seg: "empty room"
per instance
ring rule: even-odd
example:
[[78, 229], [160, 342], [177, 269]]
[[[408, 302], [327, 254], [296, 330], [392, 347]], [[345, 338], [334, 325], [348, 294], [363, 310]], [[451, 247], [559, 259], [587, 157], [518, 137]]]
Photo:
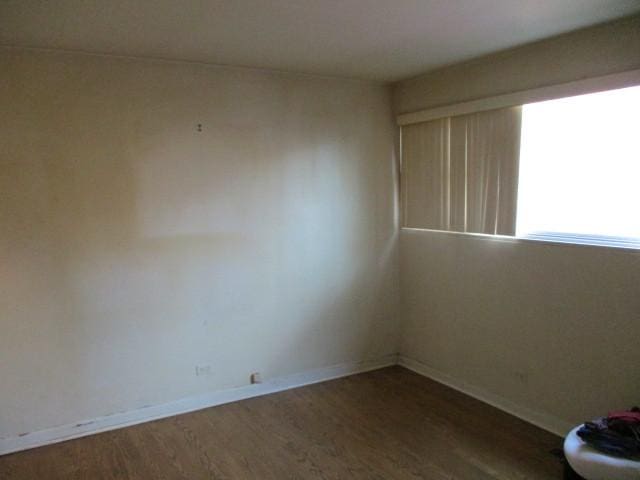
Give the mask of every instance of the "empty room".
[[0, 480], [409, 479], [448, 480], [639, 480], [640, 471], [640, 1], [631, 0], [1, 0], [0, 13]]

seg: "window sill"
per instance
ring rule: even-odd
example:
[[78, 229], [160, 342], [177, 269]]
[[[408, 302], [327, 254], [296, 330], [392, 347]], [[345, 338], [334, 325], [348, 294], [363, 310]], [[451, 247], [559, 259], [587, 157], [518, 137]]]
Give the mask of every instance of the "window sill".
[[467, 237], [474, 237], [486, 240], [507, 243], [519, 243], [545, 245], [555, 245], [567, 247], [590, 248], [596, 248], [601, 249], [606, 248], [638, 254], [640, 250], [640, 239], [615, 237], [581, 236], [573, 236], [569, 234], [557, 234], [553, 233], [545, 234], [531, 234], [524, 236], [513, 236], [451, 231], [430, 229], [411, 227], [400, 227], [401, 231], [414, 232], [418, 233], [422, 232]]
[[577, 234], [554, 232], [537, 232], [520, 237], [526, 239], [558, 243], [609, 247], [616, 248], [631, 249], [635, 250], [640, 249], [640, 238], [617, 237], [582, 234]]

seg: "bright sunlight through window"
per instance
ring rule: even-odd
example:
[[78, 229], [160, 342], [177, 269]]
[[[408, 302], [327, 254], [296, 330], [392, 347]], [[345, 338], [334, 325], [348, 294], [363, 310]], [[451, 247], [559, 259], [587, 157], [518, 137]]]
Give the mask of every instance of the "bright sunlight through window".
[[525, 105], [523, 109], [516, 232], [517, 236], [563, 241], [640, 247], [640, 87], [628, 88]]

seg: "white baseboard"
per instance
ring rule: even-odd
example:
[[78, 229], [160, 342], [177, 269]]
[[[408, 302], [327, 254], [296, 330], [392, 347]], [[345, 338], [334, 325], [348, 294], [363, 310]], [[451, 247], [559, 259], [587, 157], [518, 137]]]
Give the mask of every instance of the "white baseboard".
[[398, 360], [398, 364], [421, 375], [429, 378], [508, 413], [525, 421], [557, 435], [563, 437], [575, 426], [565, 421], [551, 415], [534, 411], [528, 408], [513, 402], [503, 397], [487, 391], [483, 389], [454, 378], [448, 375], [411, 358], [399, 354]]
[[406, 356], [394, 354], [371, 360], [339, 364], [269, 380], [263, 383], [212, 392], [167, 403], [114, 414], [10, 437], [0, 438], [0, 455], [6, 454], [90, 435], [198, 410], [227, 403], [295, 388], [398, 364], [406, 368], [495, 407], [521, 419], [560, 436], [564, 436], [574, 425], [553, 416], [535, 411], [468, 383], [454, 378]]
[[286, 390], [397, 364], [397, 355], [393, 354], [381, 358], [364, 361], [343, 363], [274, 379], [261, 383], [223, 390], [186, 398], [164, 404], [145, 407], [131, 411], [104, 416], [93, 419], [32, 432], [12, 437], [0, 438], [0, 455], [6, 454], [107, 431], [168, 417], [227, 403]]

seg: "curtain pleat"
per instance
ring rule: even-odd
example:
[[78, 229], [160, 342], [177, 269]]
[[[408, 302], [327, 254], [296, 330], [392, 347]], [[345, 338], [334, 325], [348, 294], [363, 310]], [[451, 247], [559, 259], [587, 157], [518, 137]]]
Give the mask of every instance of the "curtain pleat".
[[492, 234], [515, 235], [515, 229], [521, 121], [521, 107], [511, 107], [409, 125], [402, 128], [402, 183], [404, 219], [404, 226], [409, 227]]
[[402, 182], [401, 189], [403, 193], [404, 215], [404, 225], [419, 228], [448, 229], [449, 223], [449, 144], [448, 135], [449, 131], [448, 118], [406, 126], [402, 130]]

